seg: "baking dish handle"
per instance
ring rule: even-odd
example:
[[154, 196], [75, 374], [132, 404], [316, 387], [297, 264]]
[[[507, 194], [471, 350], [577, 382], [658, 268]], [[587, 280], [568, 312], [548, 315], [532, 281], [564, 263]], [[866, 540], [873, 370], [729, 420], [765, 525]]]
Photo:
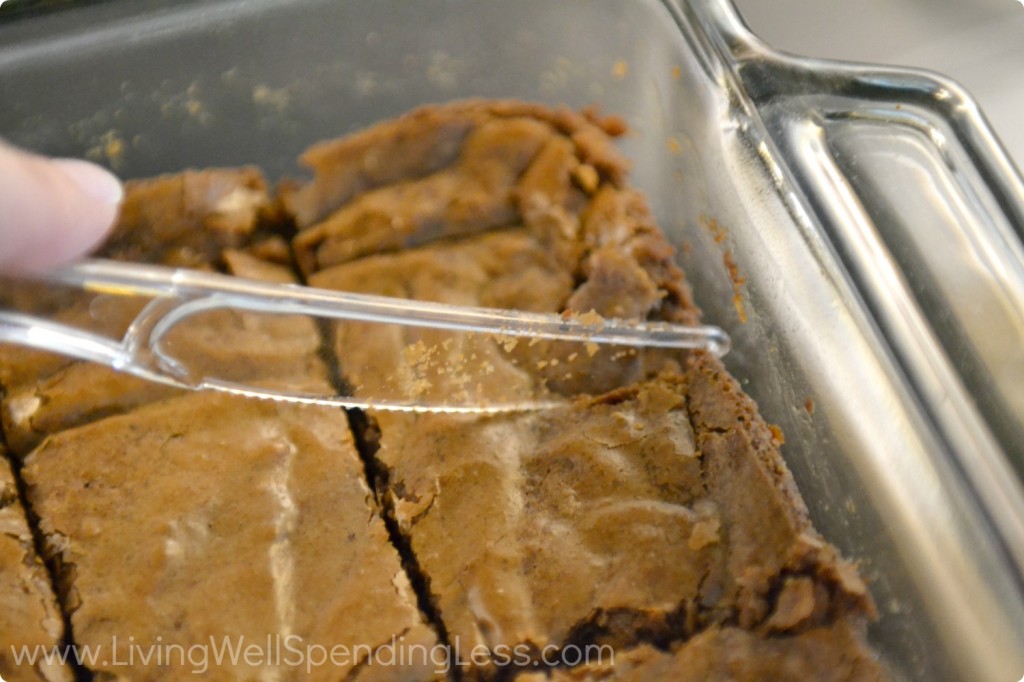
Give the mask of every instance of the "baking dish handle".
[[992, 130], [976, 102], [960, 85], [945, 77], [922, 70], [857, 64], [793, 56], [776, 50], [766, 44], [747, 28], [731, 0], [695, 0], [689, 4], [707, 35], [717, 40], [716, 50], [724, 63], [730, 65], [754, 108], [759, 111], [779, 96], [790, 96], [833, 90], [867, 101], [884, 100], [922, 104], [953, 133], [951, 140], [960, 147], [990, 191], [996, 196], [1002, 213], [1013, 226], [1018, 239], [1024, 238], [1024, 182], [1018, 169]]
[[694, 36], [714, 57], [703, 65], [731, 96], [730, 125], [759, 159], [796, 223], [825, 248], [868, 317], [882, 348], [897, 362], [907, 392], [937, 438], [938, 449], [929, 456], [948, 465], [969, 487], [974, 503], [995, 530], [1003, 559], [1016, 575], [1016, 585], [1024, 585], [1024, 315], [1024, 181], [972, 98], [952, 80], [923, 71], [831, 62], [785, 55], [767, 46], [747, 29], [729, 0], [676, 0], [678, 7], [702, 33]]
[[698, 14], [708, 40], [730, 68], [722, 74], [736, 94], [738, 116], [750, 117], [742, 123], [790, 209], [804, 221], [814, 221], [853, 283], [936, 429], [999, 528], [1021, 574], [1024, 570], [1024, 384], [1024, 182], [969, 94], [951, 80], [924, 72], [797, 58], [772, 50], [746, 29], [729, 0], [695, 0], [685, 8]]

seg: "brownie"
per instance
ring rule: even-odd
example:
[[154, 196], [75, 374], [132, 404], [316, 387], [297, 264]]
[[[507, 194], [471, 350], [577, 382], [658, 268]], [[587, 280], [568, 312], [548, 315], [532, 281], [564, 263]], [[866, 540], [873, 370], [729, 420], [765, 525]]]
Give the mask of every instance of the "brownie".
[[[55, 654], [63, 643], [64, 624], [54, 596], [49, 575], [36, 552], [33, 537], [20, 501], [13, 474], [4, 452], [0, 447], [0, 678], [13, 682], [36, 680], [56, 681], [72, 679], [72, 673], [68, 668], [55, 661], [48, 665], [41, 655], [42, 650]], [[22, 654], [36, 656], [34, 660], [23, 659], [19, 662], [15, 657]]]
[[210, 268], [218, 261], [224, 249], [244, 247], [258, 240], [273, 222], [273, 208], [262, 173], [253, 166], [235, 169], [211, 169], [191, 171], [128, 182], [118, 222], [98, 253], [102, 257], [126, 261], [159, 263], [175, 267]]
[[[47, 641], [68, 640], [106, 653], [80, 671], [104, 679], [186, 679], [202, 666], [209, 677], [427, 680], [445, 675], [437, 647], [450, 646], [453, 679], [584, 680], [655, 679], [885, 679], [864, 632], [876, 609], [855, 565], [817, 534], [780, 453], [781, 433], [767, 424], [719, 360], [703, 352], [643, 350], [367, 323], [339, 323], [321, 329], [305, 318], [218, 311], [177, 332], [169, 343], [201, 373], [300, 390], [351, 389], [358, 396], [425, 399], [487, 407], [497, 401], [551, 401], [545, 408], [487, 414], [356, 412], [165, 389], [88, 364], [16, 349], [0, 350], [3, 425], [51, 576], [44, 573], [14, 494], [0, 510], [21, 520], [18, 548], [0, 580], [35, 574], [38, 595], [27, 602], [52, 617]], [[673, 253], [641, 194], [626, 184], [628, 166], [612, 140], [626, 129], [619, 119], [517, 102], [473, 100], [423, 108], [304, 153], [311, 180], [287, 183], [273, 200], [255, 169], [198, 171], [131, 183], [119, 223], [102, 256], [230, 273], [256, 279], [467, 305], [557, 313], [597, 324], [605, 318], [696, 323], [701, 319]], [[58, 295], [29, 302], [61, 319], [112, 334], [121, 333], [141, 304]], [[188, 658], [193, 646], [225, 647], [255, 646], [251, 659], [230, 663]], [[311, 653], [342, 647], [342, 660], [304, 667], [292, 647]], [[615, 659], [572, 659], [591, 646]], [[516, 652], [513, 669], [501, 656]]]
[[[119, 222], [98, 255], [104, 257], [210, 270], [220, 269], [248, 278], [295, 281], [288, 263], [287, 243], [277, 233], [264, 181], [256, 169], [212, 169], [129, 182]], [[17, 347], [0, 346], [0, 385], [5, 389], [0, 407], [6, 436], [15, 454], [24, 454], [46, 435], [175, 394], [176, 390], [90, 363]], [[267, 384], [313, 390], [323, 388], [324, 375], [318, 354], [320, 339], [312, 320], [282, 316], [259, 316], [224, 312], [209, 312], [184, 324], [170, 340], [177, 357], [197, 358], [194, 371], [210, 371], [223, 378], [243, 377]], [[80, 292], [67, 292], [42, 303], [35, 288], [30, 292], [33, 313], [53, 308], [53, 319], [112, 338], [119, 338], [149, 299], [84, 295]], [[274, 263], [275, 244], [278, 258], [286, 262]]]
[[[621, 132], [622, 123], [518, 102], [473, 100], [439, 107], [427, 107], [344, 139], [313, 146], [301, 159], [316, 172], [313, 181], [284, 195], [284, 204], [292, 210], [301, 229], [294, 241], [297, 262], [307, 275], [366, 256], [507, 228], [525, 230], [568, 277], [586, 283], [566, 293], [561, 303], [584, 312], [593, 309], [604, 315], [626, 318], [650, 316], [694, 323], [697, 312], [674, 260], [674, 252], [661, 235], [640, 193], [622, 185], [627, 166], [607, 132]], [[505, 297], [518, 300], [517, 308], [536, 309], [528, 287]]]
[[[568, 310], [608, 317], [696, 322], [698, 313], [674, 260], [674, 251], [658, 230], [641, 194], [620, 184], [626, 166], [600, 124], [582, 116], [519, 103], [474, 101], [419, 111], [344, 141], [315, 147], [306, 156], [316, 160], [317, 177], [285, 203], [337, 194], [320, 189], [330, 177], [360, 177], [365, 159], [382, 157], [396, 139], [433, 135], [452, 128], [441, 123], [447, 117], [474, 122], [467, 130], [460, 124], [462, 146], [452, 154], [451, 166], [420, 177], [421, 165], [402, 163], [403, 178], [394, 170], [384, 174], [395, 182], [366, 189], [341, 206], [305, 203], [296, 218], [312, 221], [295, 237], [296, 256], [314, 286], [456, 303], [546, 312]], [[433, 364], [443, 371], [456, 368], [485, 377], [491, 386], [506, 385], [513, 398], [524, 380], [562, 393], [608, 390], [679, 363], [660, 352], [570, 347], [560, 343], [480, 344], [473, 339], [370, 325], [340, 326], [338, 356], [349, 384], [379, 387], [383, 380], [405, 376], [418, 385], [424, 380], [413, 366], [421, 359], [402, 350], [422, 342], [435, 354]], [[493, 200], [495, 193], [501, 197], [502, 211], [469, 212], [481, 220], [450, 215], [454, 208]], [[427, 377], [435, 393], [463, 390], [451, 377]], [[473, 170], [482, 165], [503, 182], [481, 190]], [[329, 158], [352, 169], [332, 172], [324, 168], [327, 149], [349, 150]], [[387, 225], [402, 225], [398, 242]], [[487, 360], [467, 367], [474, 355]], [[508, 370], [491, 376], [491, 367]], [[400, 393], [421, 390], [407, 385]], [[409, 217], [429, 213], [430, 220]]]
[[345, 647], [355, 657], [357, 644], [375, 649], [400, 643], [433, 646], [436, 636], [418, 613], [416, 599], [369, 490], [343, 412], [330, 408], [299, 406], [211, 393], [193, 393], [159, 402], [52, 435], [24, 459], [28, 501], [38, 516], [48, 558], [58, 566], [62, 605], [68, 613], [75, 643], [99, 648], [105, 657], [89, 669], [121, 679], [191, 679], [202, 651], [184, 659], [172, 646], [257, 646], [252, 663], [216, 662], [208, 648], [209, 678], [324, 679], [431, 679], [433, 667], [382, 667], [347, 658], [306, 669], [294, 649]]
[[[386, 472], [386, 493], [399, 528], [408, 537], [447, 633], [465, 645], [509, 650], [524, 644], [532, 650], [598, 643], [626, 649], [639, 643], [683, 640], [716, 625], [734, 625], [759, 633], [797, 633], [838, 622], [859, 622], [873, 613], [871, 601], [853, 566], [843, 560], [811, 528], [767, 428], [713, 359], [699, 358], [685, 375], [668, 374], [594, 398], [580, 398], [563, 409], [487, 418], [376, 412], [380, 448], [375, 455]], [[703, 419], [715, 409], [738, 411], [744, 419], [726, 427]]]
[[[100, 678], [133, 679], [191, 678], [198, 668], [211, 678], [435, 679], [438, 665], [424, 656], [397, 667], [377, 664], [400, 646], [435, 647], [436, 631], [421, 617], [416, 598], [366, 478], [343, 410], [295, 406], [209, 393], [192, 393], [150, 384], [99, 366], [19, 349], [5, 349], [0, 365], [4, 386], [5, 432], [23, 465], [22, 475], [74, 644], [101, 652], [86, 668]], [[261, 176], [251, 169], [190, 172], [130, 183], [120, 221], [100, 255], [213, 271], [278, 283], [296, 282], [285, 226], [274, 213]], [[297, 390], [331, 391], [315, 322], [305, 317], [215, 311], [173, 331], [166, 345], [202, 374]], [[87, 300], [72, 295], [36, 303], [54, 309], [56, 318], [110, 334], [120, 334], [141, 307], [125, 299]], [[252, 662], [215, 659], [215, 652], [257, 646]], [[338, 652], [334, 660], [320, 661], [321, 651]]]
[[[677, 647], [735, 632], [765, 645], [834, 627], [859, 633], [876, 610], [855, 568], [815, 533], [779, 451], [780, 439], [717, 359], [702, 353], [639, 352], [556, 343], [526, 343], [380, 325], [344, 323], [335, 328], [334, 348], [344, 382], [372, 396], [400, 387], [408, 396], [437, 397], [464, 390], [463, 369], [471, 359], [480, 389], [526, 398], [556, 391], [571, 399], [560, 408], [497, 416], [417, 414], [371, 411], [362, 435], [387, 512], [411, 549], [431, 604], [449, 639], [495, 651], [524, 647], [535, 657], [545, 648], [604, 643], [619, 651]], [[285, 196], [301, 230], [294, 241], [297, 260], [314, 286], [454, 303], [600, 317], [697, 322], [700, 317], [669, 246], [639, 193], [625, 185], [625, 165], [610, 140], [621, 124], [525, 104], [473, 101], [428, 108], [306, 152], [315, 179]], [[850, 636], [830, 650], [837, 659], [874, 659], [861, 636]], [[486, 660], [464, 670], [472, 678], [505, 674]]]

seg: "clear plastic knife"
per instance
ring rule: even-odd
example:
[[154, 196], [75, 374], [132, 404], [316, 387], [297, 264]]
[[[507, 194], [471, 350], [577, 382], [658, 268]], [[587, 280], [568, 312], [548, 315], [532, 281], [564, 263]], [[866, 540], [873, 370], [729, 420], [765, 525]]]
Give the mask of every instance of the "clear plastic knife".
[[[106, 334], [12, 305], [11, 279], [0, 284], [5, 309], [0, 310], [0, 341], [98, 363], [155, 382], [190, 390], [214, 390], [282, 401], [406, 411], [486, 413], [540, 409], [565, 400], [549, 385], [570, 382], [593, 373], [593, 363], [634, 362], [640, 349], [702, 349], [720, 356], [729, 351], [730, 337], [719, 327], [603, 319], [595, 314], [559, 315], [470, 307], [319, 289], [298, 285], [272, 283], [200, 271], [100, 260], [87, 260], [70, 267], [18, 279], [21, 300], [53, 298], [55, 289], [91, 297], [88, 308], [104, 309], [96, 300], [130, 300], [128, 324]], [[262, 319], [277, 318], [273, 331], [281, 338], [281, 329], [307, 329], [310, 323], [349, 326], [333, 335], [348, 340], [350, 351], [340, 347], [338, 363], [347, 379], [315, 390], [295, 387], [277, 377], [258, 376], [260, 367], [238, 370], [248, 363], [197, 361], [193, 356], [196, 345], [174, 340], [203, 334], [207, 344], [217, 344], [215, 316], [233, 315], [235, 329], [251, 329], [253, 334], [269, 334]], [[349, 359], [373, 357], [377, 349], [378, 366], [345, 366]]]

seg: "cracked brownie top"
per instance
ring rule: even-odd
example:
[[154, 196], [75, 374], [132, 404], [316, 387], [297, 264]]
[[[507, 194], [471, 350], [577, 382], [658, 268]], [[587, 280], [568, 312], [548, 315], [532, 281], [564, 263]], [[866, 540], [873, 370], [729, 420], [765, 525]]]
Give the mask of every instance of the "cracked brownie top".
[[[46, 553], [57, 564], [62, 608], [69, 616], [75, 642], [103, 652], [106, 658], [90, 663], [90, 671], [141, 681], [191, 676], [195, 661], [167, 655], [165, 663], [148, 653], [156, 646], [258, 647], [261, 658], [232, 660], [209, 669], [214, 678], [337, 679], [351, 673], [353, 679], [391, 679], [401, 671], [374, 668], [360, 673], [362, 655], [355, 646], [388, 647], [400, 636], [406, 643], [433, 646], [436, 636], [417, 611], [416, 599], [380, 517], [342, 411], [284, 404], [197, 392], [158, 402], [54, 435], [26, 457], [23, 473], [31, 506], [39, 518]], [[307, 671], [295, 651], [347, 646], [348, 659]], [[423, 679], [433, 678], [430, 662], [401, 672]]]
[[[347, 419], [341, 411], [280, 405], [217, 395], [177, 394], [90, 365], [5, 349], [0, 359], [4, 432], [14, 450], [75, 643], [109, 643], [115, 634], [187, 644], [211, 634], [300, 634], [308, 644], [366, 644], [372, 651], [414, 645], [528, 651], [527, 671], [479, 658], [450, 672], [455, 678], [541, 679], [878, 679], [884, 676], [863, 635], [875, 607], [855, 567], [815, 532], [779, 450], [781, 438], [718, 360], [703, 353], [587, 348], [564, 343], [452, 338], [434, 332], [368, 324], [334, 325], [325, 344], [310, 320], [212, 317], [180, 341], [214, 368], [241, 361], [263, 370], [266, 381], [368, 389], [385, 378], [407, 394], [461, 390], [466, 361], [490, 368], [474, 380], [529, 396], [545, 390], [566, 396], [559, 408], [493, 416], [370, 412]], [[305, 152], [312, 180], [285, 185], [275, 200], [253, 169], [191, 172], [132, 184], [120, 227], [106, 247], [105, 256], [221, 270], [245, 276], [400, 297], [545, 312], [696, 323], [700, 316], [669, 245], [640, 194], [625, 183], [627, 165], [611, 139], [625, 129], [620, 121], [517, 102], [478, 100], [428, 107]], [[365, 658], [315, 672], [331, 679], [431, 679], [437, 666], [382, 667]], [[136, 309], [70, 300], [59, 313], [118, 329]], [[610, 646], [615, 662], [549, 666], [540, 654], [589, 645]], [[294, 667], [243, 667], [222, 674], [302, 676]], [[156, 664], [138, 663], [132, 677], [157, 679], [167, 672]], [[427, 384], [420, 370], [427, 356], [433, 369]]]
[[[345, 324], [335, 331], [334, 348], [344, 380], [358, 388], [408, 362], [408, 348], [422, 346], [456, 366], [465, 355], [493, 352], [498, 370], [482, 380], [517, 385], [527, 393], [543, 387], [579, 397], [562, 409], [493, 417], [414, 415], [373, 412], [366, 434], [386, 508], [417, 559], [416, 567], [447, 638], [496, 650], [525, 646], [536, 656], [543, 648], [605, 643], [623, 651], [650, 645], [675, 651], [683, 660], [740, 636], [754, 650], [788, 652], [793, 636], [835, 627], [850, 629], [828, 655], [859, 658], [876, 675], [882, 674], [858, 634], [875, 608], [854, 567], [814, 532], [771, 429], [718, 361], [701, 353], [685, 355], [645, 351], [620, 361], [614, 349], [577, 353], [571, 376], [562, 373], [569, 350], [554, 343], [515, 348], [518, 363], [501, 364], [500, 339], [473, 346], [442, 342], [419, 331]], [[473, 305], [692, 322], [700, 318], [668, 245], [639, 194], [624, 184], [624, 166], [605, 133], [619, 128], [593, 119], [512, 103], [470, 102], [425, 109], [306, 153], [317, 177], [287, 197], [301, 228], [294, 242], [299, 260], [315, 286]], [[779, 653], [812, 680], [816, 672], [796, 654]], [[390, 164], [392, 146], [414, 138], [420, 141]], [[506, 674], [486, 663], [468, 672], [471, 677]]]

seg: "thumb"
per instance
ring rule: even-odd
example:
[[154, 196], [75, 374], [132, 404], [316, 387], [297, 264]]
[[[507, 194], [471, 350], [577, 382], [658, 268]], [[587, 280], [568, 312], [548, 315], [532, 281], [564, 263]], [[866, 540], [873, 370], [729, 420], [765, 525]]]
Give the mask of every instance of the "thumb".
[[0, 141], [0, 271], [13, 272], [44, 269], [69, 262], [85, 254], [102, 240], [113, 224], [123, 195], [123, 187], [117, 178], [99, 166], [77, 159], [49, 159], [14, 148]]

